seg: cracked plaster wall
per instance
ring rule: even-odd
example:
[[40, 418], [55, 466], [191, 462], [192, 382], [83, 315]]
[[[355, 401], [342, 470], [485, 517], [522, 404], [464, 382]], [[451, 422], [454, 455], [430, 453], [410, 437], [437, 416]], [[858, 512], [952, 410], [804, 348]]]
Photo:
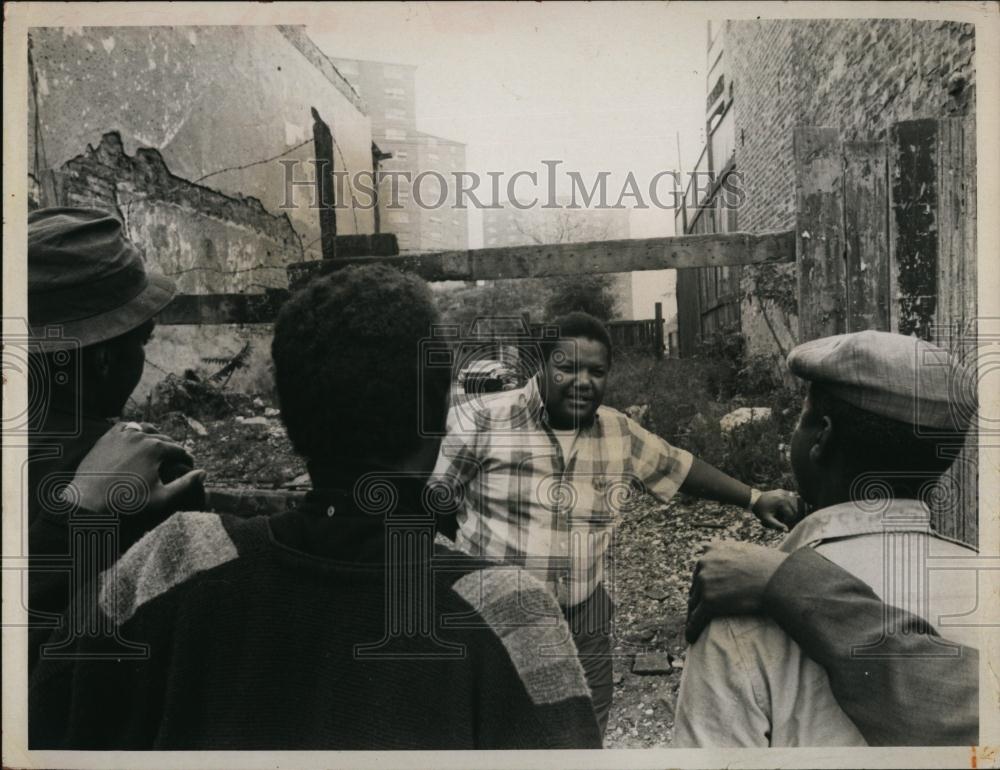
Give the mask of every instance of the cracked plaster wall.
[[[337, 169], [371, 171], [371, 124], [362, 103], [332, 66], [320, 68], [325, 60], [298, 28], [244, 27], [140, 27], [32, 28], [30, 37], [37, 88], [29, 100], [29, 158], [35, 158], [36, 147], [34, 102], [37, 98], [38, 151], [44, 168], [57, 169], [113, 130], [120, 134], [125, 152], [133, 156], [140, 147], [157, 149], [174, 175], [194, 182], [210, 174], [203, 183], [224, 193], [254, 197], [271, 213], [287, 213], [311, 256], [319, 257], [319, 220], [308, 188], [295, 188], [292, 208], [282, 208], [286, 198], [284, 168], [275, 160], [242, 168], [285, 152], [312, 137], [311, 107], [315, 107], [333, 132], [340, 151], [335, 158]], [[336, 211], [339, 234], [373, 232], [373, 212], [346, 208]], [[296, 179], [312, 179], [313, 148], [309, 142], [281, 158], [301, 161]]]

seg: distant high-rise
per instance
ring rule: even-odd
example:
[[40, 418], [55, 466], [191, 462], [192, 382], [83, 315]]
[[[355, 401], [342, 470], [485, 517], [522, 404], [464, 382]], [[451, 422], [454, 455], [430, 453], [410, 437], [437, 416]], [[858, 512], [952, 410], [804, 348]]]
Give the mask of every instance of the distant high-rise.
[[[410, 182], [399, 180], [397, 205], [393, 206], [389, 179], [381, 186], [379, 204], [380, 230], [397, 234], [401, 252], [405, 253], [468, 248], [467, 211], [453, 208], [454, 196], [449, 196], [441, 208], [428, 208], [440, 199], [439, 181], [435, 174], [442, 174], [450, 185], [454, 183], [453, 172], [465, 170], [465, 144], [418, 131], [416, 125], [415, 66], [351, 59], [332, 59], [338, 70], [355, 88], [367, 106], [372, 123], [372, 137], [379, 150], [393, 156], [380, 162], [383, 172], [409, 172]], [[425, 172], [418, 188], [416, 202], [411, 182]]]

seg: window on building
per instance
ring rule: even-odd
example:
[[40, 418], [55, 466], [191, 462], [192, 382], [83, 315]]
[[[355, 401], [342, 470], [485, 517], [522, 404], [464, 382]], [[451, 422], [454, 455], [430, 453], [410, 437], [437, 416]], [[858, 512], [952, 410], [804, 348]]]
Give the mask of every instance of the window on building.
[[398, 87], [385, 87], [384, 92], [385, 96], [395, 99], [401, 99], [405, 98], [405, 89]]
[[439, 161], [439, 155], [436, 153], [430, 152], [432, 153], [428, 153], [427, 157], [428, 161], [430, 161], [434, 162]]
[[406, 131], [401, 129], [391, 128], [387, 128], [385, 131], [385, 138], [392, 141], [405, 141], [407, 137]]
[[387, 119], [396, 120], [406, 120], [407, 118], [406, 112], [402, 109], [398, 108], [389, 108], [385, 110], [385, 115]]
[[389, 217], [390, 221], [396, 224], [401, 224], [409, 222], [409, 215], [405, 212], [394, 211], [389, 213]]
[[394, 157], [399, 160], [408, 160], [408, 152], [404, 150], [394, 151]]

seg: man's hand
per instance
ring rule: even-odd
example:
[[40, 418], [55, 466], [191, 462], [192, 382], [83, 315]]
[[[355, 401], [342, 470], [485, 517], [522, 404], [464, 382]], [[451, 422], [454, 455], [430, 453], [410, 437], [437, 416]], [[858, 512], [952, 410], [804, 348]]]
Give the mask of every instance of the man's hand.
[[689, 643], [694, 643], [705, 626], [714, 616], [757, 614], [761, 609], [761, 600], [768, 583], [788, 554], [772, 548], [741, 542], [716, 542], [708, 545], [706, 551], [696, 564], [688, 601], [688, 614], [685, 635]]
[[[179, 500], [199, 492], [205, 476], [204, 470], [191, 470], [165, 484], [161, 477], [161, 466], [181, 464], [190, 467], [194, 461], [185, 449], [162, 434], [147, 432], [135, 424], [122, 423], [117, 425], [100, 438], [78, 467], [73, 483], [81, 507], [94, 513], [141, 513], [145, 517], [156, 517], [160, 512], [176, 507]], [[127, 489], [122, 485], [125, 473], [131, 477]], [[116, 494], [123, 498], [116, 504]]]
[[751, 510], [765, 527], [782, 531], [789, 531], [802, 517], [804, 513], [804, 505], [799, 496], [794, 493], [783, 490], [773, 490], [762, 493]]

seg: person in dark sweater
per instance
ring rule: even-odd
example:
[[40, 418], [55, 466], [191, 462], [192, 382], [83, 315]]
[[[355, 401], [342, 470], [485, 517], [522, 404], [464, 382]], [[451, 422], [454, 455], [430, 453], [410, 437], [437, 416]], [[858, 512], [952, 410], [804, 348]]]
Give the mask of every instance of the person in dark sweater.
[[[133, 657], [102, 657], [107, 643], [99, 637], [77, 643], [73, 659], [41, 661], [30, 682], [30, 748], [117, 749], [417, 749], [600, 748], [601, 742], [583, 671], [560, 607], [541, 584], [520, 569], [475, 560], [435, 541], [436, 518], [455, 506], [426, 483], [435, 461], [446, 415], [451, 377], [447, 367], [428, 365], [425, 342], [437, 317], [428, 288], [418, 279], [383, 266], [348, 268], [313, 282], [286, 303], [276, 324], [272, 349], [276, 386], [289, 439], [305, 459], [314, 486], [303, 505], [289, 514], [248, 519], [198, 512], [178, 513], [141, 539], [101, 580], [100, 618], [127, 641], [146, 649]], [[102, 499], [93, 478], [76, 479], [81, 500]], [[113, 449], [114, 434], [94, 452]]]
[[[184, 477], [184, 484], [170, 486], [174, 499], [159, 507], [143, 506], [122, 516], [113, 510], [114, 524], [90, 522], [81, 510], [68, 512], [59, 491], [72, 478], [82, 460], [104, 434], [112, 428], [141, 377], [145, 362], [144, 346], [152, 335], [155, 315], [174, 297], [173, 281], [147, 270], [138, 248], [124, 235], [121, 221], [98, 209], [61, 207], [35, 210], [28, 216], [29, 411], [28, 418], [29, 454], [26, 508], [29, 537], [29, 670], [43, 653], [39, 645], [51, 636], [70, 600], [74, 586], [90, 581], [144, 534], [176, 510], [198, 506], [203, 497], [200, 474], [192, 471], [193, 461], [187, 453], [172, 453], [164, 474], [173, 480]], [[101, 539], [105, 546], [85, 557], [73, 551], [82, 541]], [[71, 623], [61, 627], [61, 642], [68, 642], [78, 624]], [[152, 426], [132, 425], [139, 430], [153, 430]]]

